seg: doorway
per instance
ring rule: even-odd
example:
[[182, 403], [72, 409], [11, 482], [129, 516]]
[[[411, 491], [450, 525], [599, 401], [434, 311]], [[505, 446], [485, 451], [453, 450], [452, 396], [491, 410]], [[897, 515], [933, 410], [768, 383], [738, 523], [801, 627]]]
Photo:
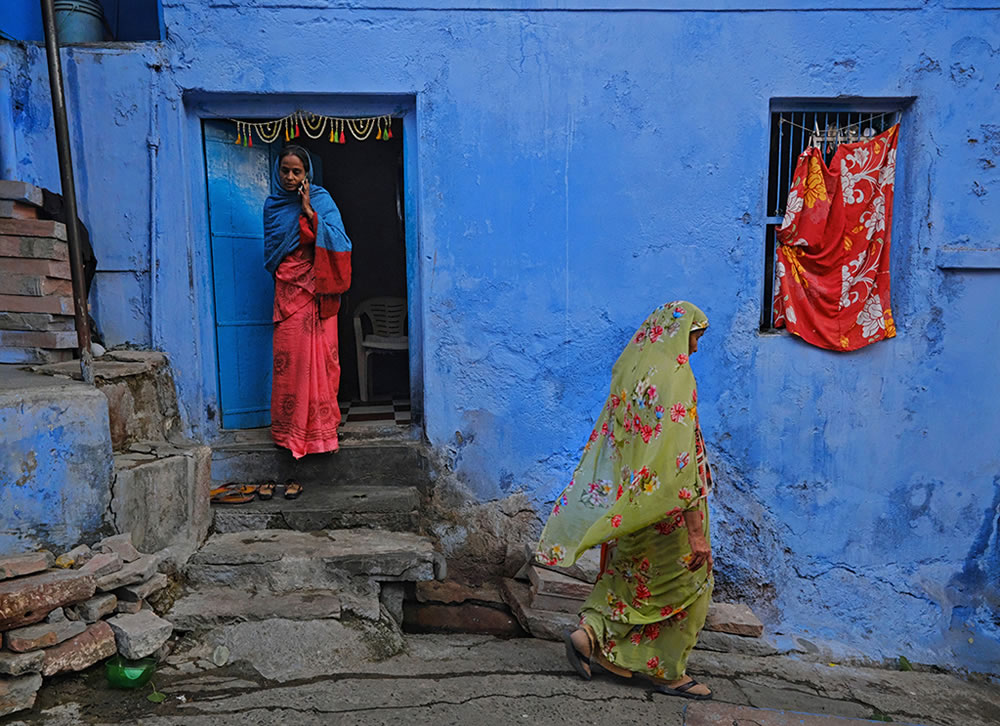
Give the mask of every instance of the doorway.
[[[237, 127], [234, 121], [204, 120], [203, 125], [214, 292], [219, 400], [223, 430], [270, 426], [273, 280], [263, 267], [262, 208], [270, 189], [271, 168], [284, 142], [236, 145]], [[408, 284], [406, 266], [403, 121], [393, 117], [389, 140], [348, 140], [343, 145], [301, 135], [292, 141], [308, 150], [314, 162], [314, 183], [327, 188], [341, 212], [346, 232], [352, 243], [352, 286], [343, 296], [338, 321], [341, 376], [339, 397], [347, 428], [359, 420], [409, 424], [410, 371], [407, 351], [371, 356], [367, 365], [372, 396], [362, 407], [354, 316], [363, 302], [380, 296], [407, 300]], [[367, 317], [361, 321], [364, 334], [372, 332]]]

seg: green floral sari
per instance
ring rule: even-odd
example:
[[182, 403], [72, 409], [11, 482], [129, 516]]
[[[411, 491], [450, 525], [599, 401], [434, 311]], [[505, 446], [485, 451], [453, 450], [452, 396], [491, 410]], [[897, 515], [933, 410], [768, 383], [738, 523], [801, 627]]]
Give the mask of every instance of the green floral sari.
[[611, 391], [572, 480], [557, 500], [538, 544], [537, 559], [549, 565], [570, 566], [589, 548], [607, 544], [610, 553], [603, 572], [581, 611], [581, 621], [592, 633], [603, 656], [617, 667], [667, 680], [679, 679], [705, 620], [714, 580], [704, 566], [692, 573], [686, 566], [691, 556], [684, 516], [685, 510], [701, 511], [705, 535], [709, 536], [707, 497], [711, 487], [711, 475], [698, 422], [696, 383], [688, 361], [689, 333], [709, 326], [703, 311], [683, 300], [657, 308], [642, 324], [613, 367]]

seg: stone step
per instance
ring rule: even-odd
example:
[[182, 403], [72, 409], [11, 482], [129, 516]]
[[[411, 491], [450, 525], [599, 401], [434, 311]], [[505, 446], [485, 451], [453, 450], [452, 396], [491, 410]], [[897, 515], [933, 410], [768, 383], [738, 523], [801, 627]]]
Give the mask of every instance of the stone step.
[[[165, 354], [153, 351], [112, 350], [95, 360], [93, 366], [96, 385], [108, 398], [112, 444], [116, 452], [124, 451], [137, 442], [170, 440], [180, 431], [181, 425], [172, 375]], [[80, 367], [75, 361], [35, 367], [35, 372], [48, 375], [80, 378]]]
[[157, 552], [168, 549], [168, 559], [176, 563], [183, 561], [196, 550], [207, 535], [211, 524], [210, 498], [210, 448], [201, 445], [146, 441], [132, 444], [124, 451], [114, 455], [114, 479], [111, 512], [116, 530], [131, 533], [133, 545], [143, 552]]
[[416, 487], [379, 485], [369, 486], [314, 484], [308, 486], [300, 497], [294, 500], [285, 500], [279, 487], [273, 499], [266, 501], [258, 499], [242, 505], [218, 504], [213, 506], [214, 532], [225, 533], [269, 529], [282, 529], [308, 531], [365, 527], [396, 531], [414, 531], [419, 523], [420, 494]]
[[[256, 621], [228, 623], [214, 628], [196, 638], [188, 638], [167, 660], [167, 666], [175, 665], [181, 672], [191, 673], [197, 681], [206, 682], [213, 677], [194, 666], [196, 660], [215, 661], [218, 645], [226, 646], [219, 662], [236, 665], [255, 682], [252, 670], [268, 681], [305, 683], [314, 681], [318, 676], [339, 673], [366, 673], [378, 668], [377, 664], [403, 651], [407, 644], [397, 622], [385, 610], [375, 618], [322, 618], [312, 619], [270, 618]], [[300, 724], [305, 722], [298, 712], [286, 718], [264, 718], [266, 723]], [[346, 721], [334, 715], [326, 718], [321, 716], [315, 723], [355, 723], [356, 719], [348, 717]], [[366, 697], [363, 684], [355, 698], [363, 701]], [[189, 723], [182, 716], [176, 723]], [[203, 705], [209, 700], [204, 697], [199, 697]]]
[[393, 532], [371, 529], [344, 529], [303, 532], [292, 530], [260, 530], [212, 535], [188, 563], [184, 573], [192, 586], [222, 586], [254, 592], [286, 593], [303, 590], [358, 590], [363, 583], [414, 582], [443, 578], [445, 573], [444, 558], [434, 550], [430, 539], [408, 532]]
[[294, 477], [307, 488], [317, 484], [329, 485], [416, 487], [419, 491], [428, 491], [430, 487], [429, 465], [419, 441], [405, 440], [343, 440], [339, 451], [332, 454], [311, 456], [295, 461], [288, 450], [277, 447], [271, 442], [268, 428], [242, 434], [243, 438], [213, 444], [212, 480], [219, 483], [231, 482], [258, 483], [271, 479], [281, 482]]
[[[178, 631], [198, 631], [238, 622], [248, 622], [279, 618], [291, 620], [312, 620], [330, 618], [340, 618], [342, 611], [342, 600], [339, 593], [333, 590], [302, 590], [279, 594], [247, 591], [230, 587], [208, 586], [191, 590], [176, 600], [166, 617]], [[377, 595], [372, 607], [377, 610]]]
[[496, 584], [488, 582], [473, 585], [461, 581], [448, 580], [416, 583], [413, 589], [414, 598], [405, 600], [403, 606], [403, 626], [405, 631], [415, 633], [441, 632], [486, 634], [501, 637], [524, 637], [527, 633], [512, 614]]
[[40, 348], [20, 347], [0, 346], [0, 364], [33, 365], [72, 362], [74, 351], [70, 349], [64, 349], [56, 350]]

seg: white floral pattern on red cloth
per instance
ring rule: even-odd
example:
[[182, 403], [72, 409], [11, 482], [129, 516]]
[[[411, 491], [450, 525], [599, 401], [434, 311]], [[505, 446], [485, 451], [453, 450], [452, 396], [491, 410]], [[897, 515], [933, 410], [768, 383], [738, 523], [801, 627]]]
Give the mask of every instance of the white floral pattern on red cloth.
[[890, 305], [890, 246], [892, 206], [899, 124], [879, 135], [863, 142], [840, 145], [828, 166], [818, 148], [807, 148], [799, 157], [789, 194], [784, 222], [776, 234], [778, 242], [773, 326], [784, 327], [809, 343], [832, 350], [854, 350], [896, 334]]

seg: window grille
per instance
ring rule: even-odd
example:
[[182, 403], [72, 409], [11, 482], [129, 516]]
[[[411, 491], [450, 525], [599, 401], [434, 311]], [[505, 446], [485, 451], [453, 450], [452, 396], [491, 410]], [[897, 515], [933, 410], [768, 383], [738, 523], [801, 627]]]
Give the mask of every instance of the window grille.
[[772, 110], [771, 118], [766, 216], [764, 286], [760, 330], [773, 331], [773, 299], [775, 288], [775, 265], [777, 248], [776, 231], [782, 224], [789, 189], [798, 157], [813, 140], [821, 149], [828, 164], [839, 144], [860, 141], [880, 134], [900, 120], [900, 108], [887, 109], [883, 107], [857, 110], [831, 107], [809, 110]]

